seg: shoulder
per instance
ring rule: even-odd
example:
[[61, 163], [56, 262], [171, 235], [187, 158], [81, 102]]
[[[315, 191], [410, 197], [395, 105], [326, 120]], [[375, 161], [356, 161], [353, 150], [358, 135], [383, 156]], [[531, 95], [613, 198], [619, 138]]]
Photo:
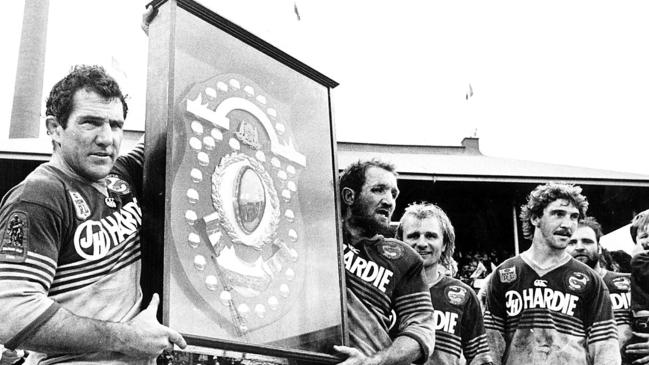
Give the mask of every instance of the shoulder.
[[442, 278], [443, 283], [442, 284], [444, 288], [444, 295], [447, 300], [452, 304], [459, 305], [464, 305], [472, 301], [478, 302], [477, 296], [474, 290], [468, 285], [461, 281], [461, 280], [449, 277]]
[[605, 284], [610, 291], [629, 291], [631, 284], [631, 275], [628, 273], [623, 273], [607, 271], [603, 279]]
[[5, 203], [16, 202], [23, 202], [32, 203], [54, 209], [60, 204], [60, 199], [65, 196], [66, 189], [62, 174], [57, 173], [55, 169], [45, 163], [38, 167], [31, 173], [19, 184], [10, 191], [5, 198]]
[[399, 240], [392, 238], [379, 237], [375, 246], [378, 254], [390, 260], [410, 263], [414, 264], [423, 262], [420, 256], [415, 250], [405, 243]]
[[497, 284], [502, 283], [510, 283], [517, 280], [521, 275], [522, 270], [525, 268], [526, 264], [519, 256], [515, 256], [506, 260], [502, 263], [493, 271], [489, 280], [489, 283]]

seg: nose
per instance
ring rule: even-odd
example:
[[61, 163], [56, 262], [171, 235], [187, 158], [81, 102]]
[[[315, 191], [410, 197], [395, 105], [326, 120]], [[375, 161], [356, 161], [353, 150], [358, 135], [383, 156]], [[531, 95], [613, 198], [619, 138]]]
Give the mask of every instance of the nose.
[[382, 202], [385, 205], [389, 206], [389, 208], [393, 208], [395, 205], [395, 198], [393, 197], [391, 192], [386, 192], [383, 197]]
[[110, 123], [103, 123], [98, 129], [96, 138], [95, 139], [97, 144], [103, 146], [107, 146], [112, 144], [113, 142], [113, 131], [110, 125]]
[[419, 238], [415, 243], [416, 248], [420, 249], [424, 249], [428, 246], [426, 241], [424, 237], [419, 237]]
[[581, 251], [585, 250], [585, 248], [583, 244], [580, 240], [577, 240], [576, 244], [574, 249], [577, 251]]

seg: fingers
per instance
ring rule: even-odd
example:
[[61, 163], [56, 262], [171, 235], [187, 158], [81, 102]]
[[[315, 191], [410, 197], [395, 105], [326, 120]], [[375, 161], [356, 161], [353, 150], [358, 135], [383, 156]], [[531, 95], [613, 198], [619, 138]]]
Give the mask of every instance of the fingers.
[[155, 317], [158, 310], [159, 303], [160, 301], [158, 293], [154, 293], [150, 302], [145, 311], [152, 313]]
[[638, 359], [632, 362], [632, 364], [645, 364], [649, 363], [649, 356], [645, 356], [645, 357]]
[[169, 329], [171, 333], [169, 336], [169, 341], [184, 350], [187, 346], [187, 344], [185, 340], [180, 333], [177, 332], [171, 329]]
[[151, 22], [156, 15], [157, 13], [157, 9], [150, 5], [149, 4], [146, 9], [142, 16], [142, 20], [141, 25], [142, 30], [148, 35], [149, 26]]

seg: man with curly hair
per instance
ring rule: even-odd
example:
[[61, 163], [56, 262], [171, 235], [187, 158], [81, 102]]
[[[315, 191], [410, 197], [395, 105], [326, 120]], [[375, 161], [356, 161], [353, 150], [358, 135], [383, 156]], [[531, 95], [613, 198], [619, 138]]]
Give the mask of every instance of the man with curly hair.
[[127, 155], [118, 156], [128, 107], [120, 87], [100, 66], [75, 66], [68, 75], [54, 85], [46, 104], [46, 126], [53, 143], [53, 153], [50, 161], [41, 165], [4, 196], [0, 209], [0, 342], [11, 351], [18, 347], [29, 350], [28, 363], [85, 363], [118, 364], [155, 363], [155, 358], [165, 349], [172, 349], [174, 344], [184, 348], [187, 344], [179, 333], [159, 323], [156, 318], [159, 300], [156, 294], [148, 307], [141, 312], [142, 293], [139, 282], [141, 269], [140, 252], [140, 232], [142, 217], [139, 201], [142, 187], [143, 144], [139, 145]]
[[445, 212], [438, 205], [424, 202], [408, 205], [397, 228], [396, 238], [408, 244], [416, 250], [424, 260], [424, 270], [434, 309], [435, 337], [435, 349], [426, 364], [441, 364], [456, 365], [461, 363], [462, 354], [469, 365], [492, 364], [483, 321], [481, 306], [473, 289], [459, 280], [442, 274], [438, 269], [440, 265], [450, 266], [455, 247], [455, 233], [454, 228]]
[[[347, 291], [347, 305], [350, 346], [333, 346], [336, 350], [346, 357], [342, 365], [368, 365], [424, 363], [429, 357], [434, 346], [433, 311], [429, 291], [424, 279], [422, 260], [414, 250], [403, 242], [390, 238], [390, 221], [399, 192], [395, 168], [390, 164], [376, 159], [352, 163], [340, 176], [340, 193], [343, 209], [343, 229], [345, 276]], [[389, 329], [393, 311], [398, 318], [394, 336], [390, 336]]]
[[561, 183], [549, 183], [536, 187], [529, 195], [526, 204], [521, 207], [520, 217], [525, 237], [532, 240], [530, 248], [516, 257], [506, 260], [493, 272], [488, 284], [485, 314], [485, 325], [495, 364], [536, 364], [553, 365], [620, 364], [621, 360], [615, 322], [608, 290], [598, 274], [566, 252], [566, 248], [580, 218], [585, 216], [588, 205], [580, 187]]

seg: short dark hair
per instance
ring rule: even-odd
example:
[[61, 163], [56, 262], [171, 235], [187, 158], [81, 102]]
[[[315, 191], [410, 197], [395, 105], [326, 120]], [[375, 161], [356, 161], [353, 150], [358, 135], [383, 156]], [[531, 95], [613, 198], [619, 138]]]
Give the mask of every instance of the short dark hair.
[[[339, 186], [341, 197], [344, 188], [350, 188], [358, 195], [361, 191], [366, 179], [366, 171], [371, 167], [378, 167], [393, 173], [396, 177], [398, 174], [394, 165], [390, 163], [375, 158], [368, 160], [359, 160], [351, 164], [341, 173], [339, 181]], [[346, 210], [346, 205], [343, 203], [343, 209]]]
[[603, 232], [601, 224], [600, 225], [594, 217], [586, 217], [578, 221], [578, 227], [586, 227], [591, 228], [594, 232], [596, 236], [596, 240], [599, 245], [600, 238], [603, 236]]
[[94, 65], [75, 65], [67, 75], [53, 86], [46, 103], [46, 115], [56, 117], [57, 121], [63, 128], [67, 127], [68, 119], [73, 109], [73, 98], [75, 93], [79, 90], [84, 89], [88, 91], [92, 91], [107, 99], [117, 98], [121, 101], [123, 108], [123, 115], [126, 119], [128, 108], [126, 98], [115, 79], [108, 75], [102, 66]]
[[637, 233], [640, 228], [643, 228], [649, 224], [649, 210], [645, 210], [645, 211], [638, 213], [632, 220], [630, 228], [630, 232], [633, 242], [637, 244], [636, 239]]
[[542, 217], [544, 208], [551, 203], [559, 199], [564, 199], [569, 201], [578, 209], [580, 218], [584, 217], [588, 208], [588, 202], [585, 196], [581, 194], [582, 190], [581, 187], [572, 184], [551, 182], [543, 185], [539, 185], [531, 192], [527, 198], [527, 203], [521, 206], [520, 221], [521, 219], [523, 232], [525, 238], [531, 239], [534, 233], [534, 227], [530, 221], [533, 217]]

